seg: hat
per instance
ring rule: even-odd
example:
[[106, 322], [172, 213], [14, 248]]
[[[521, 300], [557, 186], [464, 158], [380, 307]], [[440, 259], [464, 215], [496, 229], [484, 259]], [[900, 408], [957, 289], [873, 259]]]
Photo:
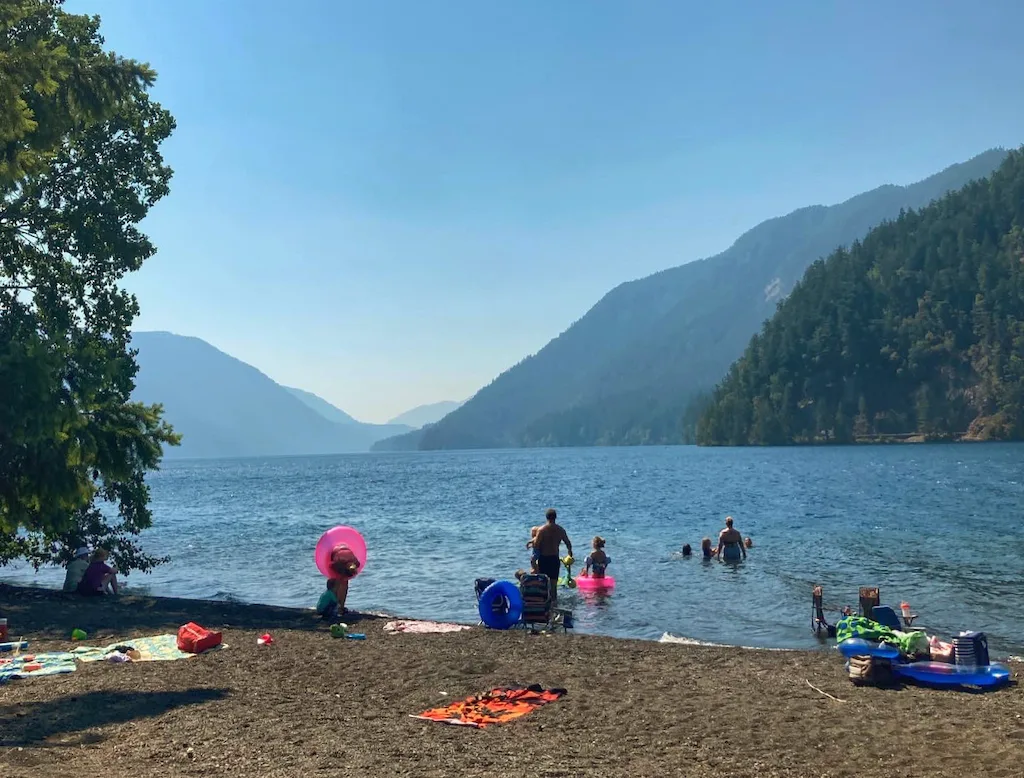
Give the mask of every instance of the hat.
[[88, 556], [91, 552], [89, 548], [84, 546], [77, 549], [74, 555], [75, 558], [79, 558], [84, 556]]

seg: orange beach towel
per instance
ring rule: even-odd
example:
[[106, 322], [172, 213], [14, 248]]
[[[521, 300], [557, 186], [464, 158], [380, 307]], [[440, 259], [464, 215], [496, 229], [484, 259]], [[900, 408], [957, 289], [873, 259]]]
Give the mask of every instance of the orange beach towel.
[[565, 689], [556, 689], [544, 690], [540, 685], [532, 685], [525, 688], [497, 688], [483, 694], [472, 696], [444, 707], [432, 709], [411, 717], [444, 723], [482, 728], [492, 724], [505, 723], [525, 715], [541, 706], [559, 699], [567, 693]]

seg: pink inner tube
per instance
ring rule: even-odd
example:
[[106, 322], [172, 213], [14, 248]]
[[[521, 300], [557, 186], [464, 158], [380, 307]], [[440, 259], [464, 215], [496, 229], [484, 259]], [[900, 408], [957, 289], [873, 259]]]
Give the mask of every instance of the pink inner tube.
[[609, 590], [615, 588], [615, 579], [607, 575], [602, 578], [598, 578], [591, 576], [581, 576], [575, 578], [578, 590]]
[[337, 526], [324, 532], [316, 546], [314, 558], [317, 567], [322, 574], [329, 578], [341, 578], [339, 574], [333, 571], [330, 566], [332, 553], [339, 546], [345, 546], [352, 552], [359, 563], [359, 567], [355, 575], [359, 574], [365, 568], [367, 560], [367, 547], [362, 535], [352, 527], [344, 526]]

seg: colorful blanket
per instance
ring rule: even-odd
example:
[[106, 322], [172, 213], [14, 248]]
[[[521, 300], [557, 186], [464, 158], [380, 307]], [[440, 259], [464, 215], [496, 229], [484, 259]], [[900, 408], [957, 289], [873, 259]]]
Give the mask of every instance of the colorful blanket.
[[76, 672], [75, 656], [66, 652], [47, 652], [41, 654], [18, 656], [7, 659], [0, 660], [0, 684], [12, 679], [22, 679]]
[[839, 620], [836, 626], [836, 639], [838, 644], [849, 638], [860, 638], [864, 640], [879, 643], [886, 643], [896, 646], [904, 655], [911, 656], [928, 652], [928, 638], [924, 632], [904, 632], [891, 629], [864, 617], [858, 616], [847, 616]]
[[434, 633], [451, 633], [471, 629], [468, 625], [427, 621], [403, 620], [387, 622], [383, 628], [385, 632], [394, 633], [415, 633], [419, 634]]
[[544, 705], [558, 700], [567, 693], [565, 689], [556, 689], [544, 690], [540, 685], [532, 685], [525, 688], [498, 688], [486, 693], [469, 697], [464, 700], [442, 707], [429, 710], [411, 717], [437, 722], [479, 728], [483, 728], [492, 724], [501, 724], [519, 718]]
[[[82, 646], [74, 649], [73, 654], [79, 661], [86, 662], [102, 661], [119, 646], [130, 646], [138, 651], [141, 657], [132, 661], [170, 661], [193, 658], [196, 654], [180, 651], [177, 647], [177, 636], [173, 634], [160, 635], [138, 638], [128, 638], [102, 648]], [[225, 649], [226, 645], [222, 644], [209, 651]]]

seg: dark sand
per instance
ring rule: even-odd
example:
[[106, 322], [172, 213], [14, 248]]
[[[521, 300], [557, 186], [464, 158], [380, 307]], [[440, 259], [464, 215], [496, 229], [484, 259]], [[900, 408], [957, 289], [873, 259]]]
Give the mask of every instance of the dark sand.
[[[0, 687], [0, 776], [260, 776], [585, 776], [825, 776], [873, 777], [1016, 776], [1024, 775], [1024, 694], [1018, 686], [984, 694], [920, 689], [884, 690], [852, 687], [835, 652], [760, 652], [685, 646], [572, 635], [543, 636], [475, 630], [451, 635], [387, 635], [381, 618], [362, 619], [366, 642], [332, 639], [310, 612], [224, 603], [146, 598], [95, 601], [0, 585], [0, 614], [11, 620], [11, 637], [26, 635], [34, 651], [67, 648], [72, 627], [87, 629], [91, 646], [121, 638], [172, 631], [189, 619], [223, 631], [229, 649], [178, 662], [80, 665], [74, 674], [11, 682]], [[510, 724], [477, 730], [416, 720], [407, 715], [510, 682], [567, 688], [568, 696]], [[275, 636], [273, 646], [258, 648], [255, 638], [266, 630]], [[836, 702], [809, 687], [807, 681], [844, 701]]]

